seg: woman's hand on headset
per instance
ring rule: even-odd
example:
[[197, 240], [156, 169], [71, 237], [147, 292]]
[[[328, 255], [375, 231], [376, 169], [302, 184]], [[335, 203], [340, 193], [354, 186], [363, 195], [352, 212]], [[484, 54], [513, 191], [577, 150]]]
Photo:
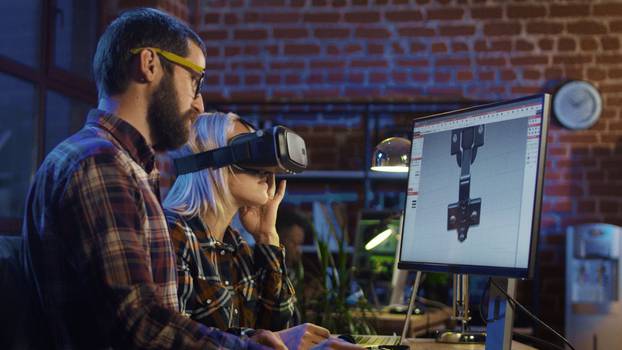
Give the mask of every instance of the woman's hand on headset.
[[244, 207], [240, 208], [239, 213], [240, 220], [244, 227], [254, 238], [257, 243], [279, 246], [280, 242], [276, 229], [276, 219], [278, 208], [284, 196], [286, 187], [286, 180], [282, 180], [276, 185], [274, 174], [270, 174], [268, 181], [268, 189], [269, 199], [264, 205], [255, 207]]

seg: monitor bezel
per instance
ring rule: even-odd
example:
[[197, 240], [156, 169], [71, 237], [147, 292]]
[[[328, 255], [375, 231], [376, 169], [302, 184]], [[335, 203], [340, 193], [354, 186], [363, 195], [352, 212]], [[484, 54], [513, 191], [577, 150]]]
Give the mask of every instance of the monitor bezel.
[[[527, 268], [498, 267], [494, 266], [454, 264], [424, 262], [402, 261], [402, 245], [403, 239], [400, 239], [398, 248], [399, 252], [398, 268], [405, 270], [414, 270], [432, 272], [440, 272], [508, 277], [513, 278], [529, 279], [533, 277], [536, 264], [541, 215], [544, 175], [546, 160], [547, 139], [551, 104], [551, 94], [540, 94], [527, 96], [515, 99], [469, 107], [461, 109], [431, 115], [415, 119], [412, 124], [411, 132], [417, 123], [428, 120], [490, 108], [530, 100], [541, 99], [543, 106], [538, 159], [532, 224], [531, 233], [529, 257]], [[405, 221], [407, 206], [407, 200], [405, 200], [403, 213]], [[410, 176], [410, 167], [405, 192], [407, 193]], [[402, 238], [406, 227], [403, 224], [401, 234]], [[411, 145], [411, 155], [413, 145]]]

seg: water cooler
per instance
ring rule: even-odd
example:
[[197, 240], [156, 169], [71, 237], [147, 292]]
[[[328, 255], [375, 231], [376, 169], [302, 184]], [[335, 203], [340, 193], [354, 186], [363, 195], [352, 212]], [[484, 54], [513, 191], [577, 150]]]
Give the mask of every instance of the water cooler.
[[620, 299], [620, 294], [622, 278], [621, 274], [620, 258], [622, 227], [606, 224], [586, 224], [567, 228], [566, 267], [565, 335], [576, 349], [591, 350], [622, 349], [622, 307]]

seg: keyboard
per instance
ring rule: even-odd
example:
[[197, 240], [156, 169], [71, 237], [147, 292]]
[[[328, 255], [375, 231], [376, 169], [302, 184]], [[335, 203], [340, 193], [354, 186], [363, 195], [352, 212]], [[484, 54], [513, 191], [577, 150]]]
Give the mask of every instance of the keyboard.
[[385, 346], [400, 345], [400, 336], [380, 335], [351, 335], [354, 340], [355, 344], [359, 345], [366, 348], [372, 348], [381, 346]]

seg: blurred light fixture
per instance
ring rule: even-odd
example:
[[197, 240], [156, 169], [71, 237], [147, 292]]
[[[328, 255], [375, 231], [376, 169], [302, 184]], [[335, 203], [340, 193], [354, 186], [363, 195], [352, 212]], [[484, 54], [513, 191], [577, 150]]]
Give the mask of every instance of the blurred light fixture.
[[369, 251], [373, 249], [382, 243], [393, 234], [393, 230], [391, 228], [387, 228], [371, 239], [365, 246], [365, 250]]
[[408, 172], [409, 166], [409, 155], [411, 144], [411, 142], [405, 138], [401, 137], [391, 137], [382, 141], [375, 147], [372, 158], [371, 170], [383, 172]]

